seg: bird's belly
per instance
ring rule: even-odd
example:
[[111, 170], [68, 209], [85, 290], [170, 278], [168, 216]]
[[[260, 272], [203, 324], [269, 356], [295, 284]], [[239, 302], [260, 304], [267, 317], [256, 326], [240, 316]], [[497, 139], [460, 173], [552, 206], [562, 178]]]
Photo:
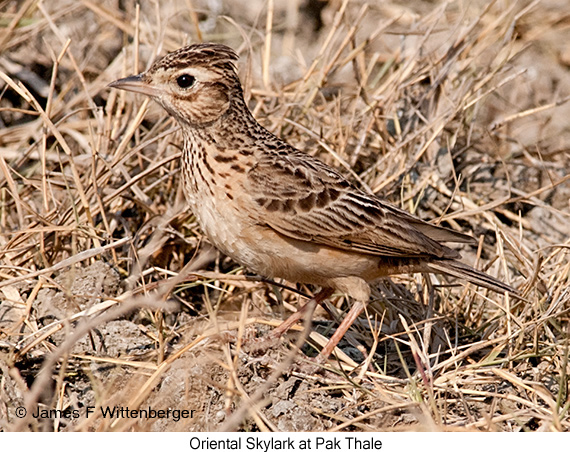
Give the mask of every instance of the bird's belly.
[[247, 215], [247, 206], [241, 206], [239, 202], [211, 197], [194, 197], [192, 193], [187, 193], [187, 199], [204, 233], [215, 247], [249, 270], [268, 278], [282, 278], [292, 282], [329, 286], [332, 279], [356, 276], [365, 280], [376, 279], [378, 271], [378, 258], [374, 256], [350, 252], [286, 237], [267, 226], [255, 223]]
[[267, 227], [258, 225], [244, 229], [243, 239], [239, 244], [244, 248], [240, 252], [240, 257], [235, 259], [250, 269], [264, 276], [274, 278], [283, 278], [289, 281], [326, 286], [330, 286], [333, 279], [356, 276], [365, 280], [372, 280], [377, 278], [378, 268], [378, 258], [374, 256], [348, 252], [317, 244], [288, 238]]

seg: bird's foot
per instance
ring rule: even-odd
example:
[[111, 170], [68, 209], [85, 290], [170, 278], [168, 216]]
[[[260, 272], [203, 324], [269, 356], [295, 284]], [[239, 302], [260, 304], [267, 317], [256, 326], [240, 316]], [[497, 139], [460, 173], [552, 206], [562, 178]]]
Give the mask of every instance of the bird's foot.
[[327, 359], [320, 354], [313, 358], [302, 356], [294, 363], [292, 371], [310, 376], [325, 376], [329, 379], [337, 379], [342, 372], [336, 367], [327, 365]]
[[257, 355], [266, 353], [270, 349], [278, 345], [280, 338], [280, 336], [276, 334], [272, 331], [260, 337], [252, 337], [247, 339], [243, 341], [242, 345], [242, 349], [247, 353]]

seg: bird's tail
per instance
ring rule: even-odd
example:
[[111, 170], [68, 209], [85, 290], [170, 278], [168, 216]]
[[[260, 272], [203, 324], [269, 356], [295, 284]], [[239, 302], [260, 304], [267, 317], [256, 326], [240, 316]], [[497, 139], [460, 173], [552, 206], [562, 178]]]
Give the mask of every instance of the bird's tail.
[[508, 292], [512, 294], [517, 294], [516, 290], [507, 284], [502, 282], [487, 274], [477, 270], [461, 262], [453, 260], [435, 260], [427, 263], [427, 267], [433, 272], [445, 274], [461, 279], [481, 287], [486, 288], [495, 292], [500, 293]]

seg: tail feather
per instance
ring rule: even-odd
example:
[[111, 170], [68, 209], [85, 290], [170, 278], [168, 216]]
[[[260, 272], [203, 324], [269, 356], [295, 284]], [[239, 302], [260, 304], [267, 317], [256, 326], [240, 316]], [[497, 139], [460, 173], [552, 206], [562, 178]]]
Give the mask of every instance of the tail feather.
[[510, 286], [483, 272], [477, 270], [461, 262], [453, 260], [435, 260], [427, 263], [428, 268], [433, 272], [445, 274], [462, 279], [481, 287], [500, 293], [508, 292], [516, 295], [516, 290]]

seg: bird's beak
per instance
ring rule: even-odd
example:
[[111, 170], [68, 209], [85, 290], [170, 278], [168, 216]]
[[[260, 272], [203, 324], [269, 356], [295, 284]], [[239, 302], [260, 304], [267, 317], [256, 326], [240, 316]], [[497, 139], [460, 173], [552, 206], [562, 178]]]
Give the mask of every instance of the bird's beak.
[[113, 82], [108, 85], [108, 87], [120, 89], [133, 92], [143, 94], [152, 97], [159, 97], [159, 90], [149, 84], [143, 80], [141, 74], [120, 79]]

